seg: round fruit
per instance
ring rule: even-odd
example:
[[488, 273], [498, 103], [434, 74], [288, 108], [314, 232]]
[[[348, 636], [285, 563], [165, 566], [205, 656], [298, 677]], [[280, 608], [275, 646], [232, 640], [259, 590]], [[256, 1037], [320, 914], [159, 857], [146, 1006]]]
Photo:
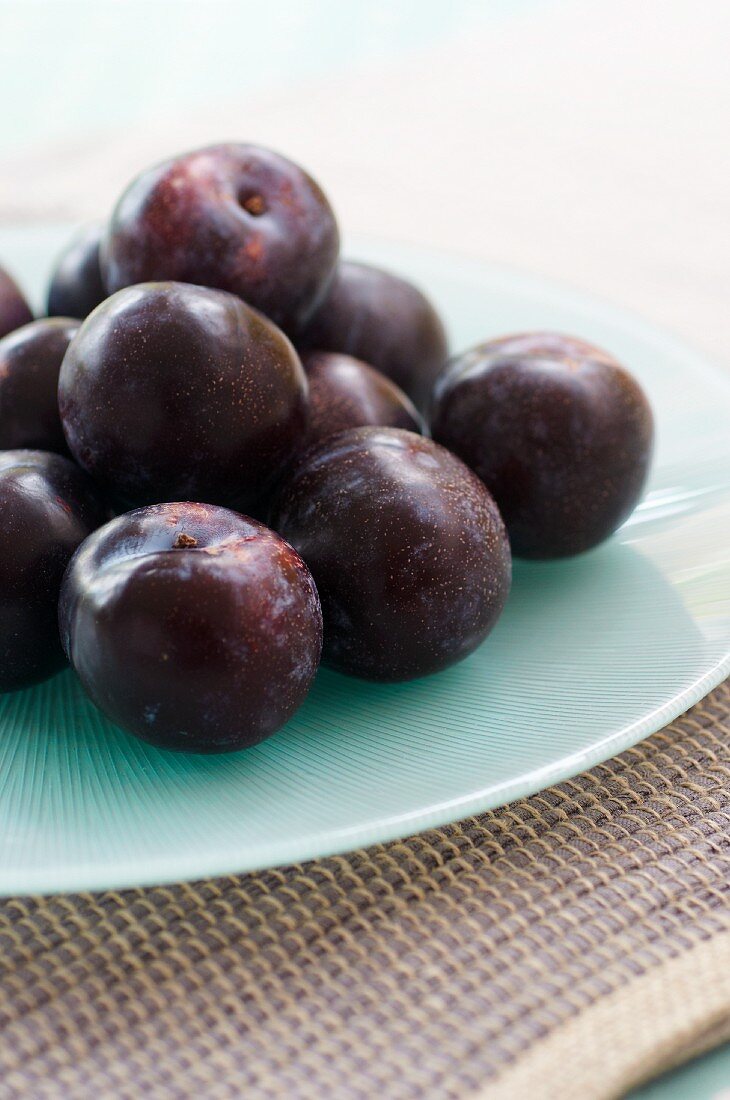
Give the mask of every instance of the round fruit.
[[33, 321], [0, 339], [0, 449], [17, 448], [35, 448], [67, 454], [67, 447], [59, 416], [57, 395], [59, 372], [66, 350], [79, 328], [79, 322], [65, 317]]
[[50, 676], [62, 668], [65, 662], [59, 636], [57, 616], [60, 584], [66, 567], [77, 546], [105, 519], [103, 507], [88, 479], [70, 460], [59, 455], [33, 450], [9, 450], [0, 452], [0, 513], [3, 517], [0, 532], [0, 693], [27, 687]]
[[446, 335], [438, 314], [422, 292], [405, 280], [375, 267], [350, 261], [341, 261], [325, 298], [298, 341], [303, 347], [344, 353], [359, 358], [389, 377], [410, 396], [420, 409], [425, 409], [435, 379], [447, 357]]
[[653, 420], [648, 401], [636, 380], [607, 353], [577, 338], [549, 333], [529, 333], [488, 342], [451, 361], [438, 381], [434, 393], [432, 436], [460, 456], [482, 479], [498, 503], [508, 529], [513, 553], [527, 558], [552, 558], [580, 553], [602, 542], [628, 517], [642, 494], [649, 468], [653, 441]]
[[59, 408], [68, 446], [80, 465], [117, 498], [130, 506], [184, 498], [237, 505], [245, 509], [268, 489], [303, 434], [306, 423], [306, 377], [295, 350], [279, 329], [232, 294], [179, 283], [161, 283], [126, 288], [109, 298], [86, 319], [65, 356], [59, 379]]
[[320, 187], [300, 167], [276, 153], [252, 144], [219, 144], [178, 156], [140, 174], [123, 194], [113, 214], [102, 256], [108, 291], [149, 280], [178, 280], [233, 292], [291, 332], [306, 322], [331, 280], [339, 249], [339, 235], [333, 212]]
[[28, 304], [16, 283], [4, 269], [0, 266], [0, 338], [12, 331], [28, 323], [33, 319], [33, 315]]
[[471, 653], [493, 627], [505, 603], [511, 581], [510, 549], [497, 507], [483, 485], [460, 460], [430, 440], [399, 429], [367, 427], [343, 433], [308, 451], [283, 489], [274, 511], [273, 525], [298, 550], [312, 571], [321, 598], [325, 629], [323, 659], [338, 670], [374, 680], [404, 680], [439, 671]]
[[74, 237], [59, 258], [51, 279], [48, 292], [47, 310], [48, 316], [63, 316], [84, 319], [106, 296], [106, 290], [102, 280], [99, 251], [104, 226], [91, 224]]
[[306, 443], [311, 445], [343, 430], [370, 425], [396, 427], [421, 433], [425, 427], [424, 421], [408, 397], [391, 380], [365, 363], [346, 355], [324, 352], [304, 353], [303, 362], [309, 383], [309, 421]]
[[64, 581], [60, 609], [61, 632], [67, 655], [92, 699], [110, 719], [138, 737], [165, 748], [201, 752], [223, 752], [254, 745], [278, 730], [305, 700], [318, 666], [323, 635], [320, 606], [312, 577], [298, 554], [273, 532], [258, 522], [222, 508], [194, 503], [167, 503], [134, 511], [109, 522], [83, 545], [72, 561]]

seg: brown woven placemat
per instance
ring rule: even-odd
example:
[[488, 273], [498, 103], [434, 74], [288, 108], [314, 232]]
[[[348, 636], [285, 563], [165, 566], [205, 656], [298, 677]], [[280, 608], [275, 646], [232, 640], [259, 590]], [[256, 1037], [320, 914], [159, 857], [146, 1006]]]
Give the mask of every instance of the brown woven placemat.
[[0, 1097], [236, 1098], [241, 1097], [363, 1098], [524, 1097], [607, 1098], [730, 1035], [730, 687], [725, 684], [675, 724], [603, 766], [502, 810], [392, 844], [291, 868], [172, 887], [0, 902]]

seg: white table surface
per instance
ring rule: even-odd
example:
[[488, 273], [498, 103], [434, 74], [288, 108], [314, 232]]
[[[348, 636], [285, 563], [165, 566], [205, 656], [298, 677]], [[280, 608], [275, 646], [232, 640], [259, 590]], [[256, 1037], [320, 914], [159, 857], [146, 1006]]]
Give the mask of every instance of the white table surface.
[[87, 219], [106, 214], [123, 184], [141, 166], [187, 146], [228, 138], [252, 139], [273, 145], [309, 166], [325, 185], [346, 229], [440, 245], [542, 273], [610, 298], [675, 331], [730, 364], [730, 2], [726, 0], [449, 0], [270, 0], [266, 4], [238, 0], [0, 0], [0, 221]]

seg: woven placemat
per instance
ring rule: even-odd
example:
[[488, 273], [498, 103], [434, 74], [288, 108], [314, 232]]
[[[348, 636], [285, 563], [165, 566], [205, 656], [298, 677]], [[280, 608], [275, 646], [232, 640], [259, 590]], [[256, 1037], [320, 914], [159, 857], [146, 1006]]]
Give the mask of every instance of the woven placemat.
[[502, 810], [392, 844], [291, 868], [171, 887], [87, 895], [13, 899], [0, 902], [0, 1096], [28, 1098], [349, 1097], [358, 1098], [526, 1097], [609, 1098], [730, 1035], [730, 688], [726, 684], [675, 723], [637, 747], [585, 774]]

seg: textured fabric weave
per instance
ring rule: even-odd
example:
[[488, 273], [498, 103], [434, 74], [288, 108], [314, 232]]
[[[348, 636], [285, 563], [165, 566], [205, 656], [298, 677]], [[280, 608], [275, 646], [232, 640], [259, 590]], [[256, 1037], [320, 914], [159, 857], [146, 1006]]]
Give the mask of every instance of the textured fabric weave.
[[639, 746], [586, 774], [502, 810], [399, 842], [295, 867], [174, 887], [0, 901], [0, 1097], [161, 1097], [441, 1098], [446, 1097], [609, 1097], [730, 1035], [730, 688], [725, 684], [685, 716]]

